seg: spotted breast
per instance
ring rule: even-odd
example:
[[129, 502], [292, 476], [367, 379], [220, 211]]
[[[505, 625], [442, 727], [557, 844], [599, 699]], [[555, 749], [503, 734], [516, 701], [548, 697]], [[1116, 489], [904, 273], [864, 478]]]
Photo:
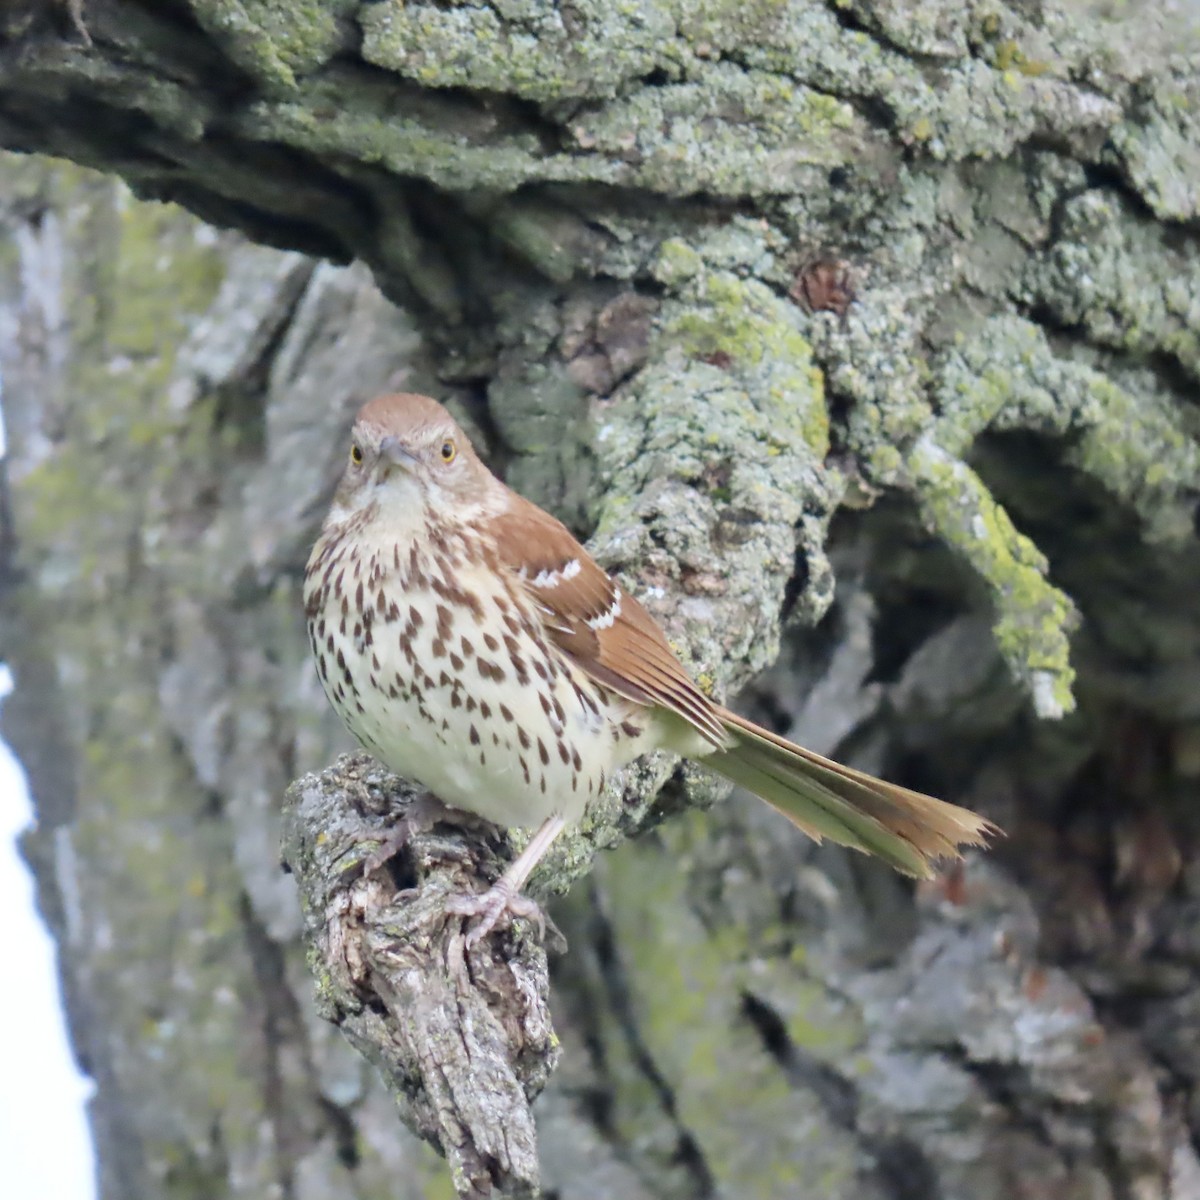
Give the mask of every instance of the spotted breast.
[[498, 562], [487, 541], [469, 528], [431, 538], [412, 537], [407, 546], [374, 538], [369, 518], [329, 529], [316, 546], [306, 574], [305, 595], [309, 633], [318, 673], [330, 701], [358, 740], [393, 770], [417, 782], [444, 801], [505, 826], [537, 825], [552, 812], [575, 821], [614, 767], [636, 755], [643, 731], [629, 704], [589, 678], [547, 639], [535, 593], [559, 582], [548, 572], [528, 582]]

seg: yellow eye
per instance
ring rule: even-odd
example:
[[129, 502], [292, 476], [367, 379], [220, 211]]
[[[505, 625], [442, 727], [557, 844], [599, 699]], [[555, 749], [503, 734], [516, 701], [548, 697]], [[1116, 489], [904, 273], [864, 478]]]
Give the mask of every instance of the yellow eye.
[[350, 460], [353, 465], [357, 466], [362, 464], [363, 460], [363, 451], [359, 445], [356, 443], [351, 445], [350, 454]]
[[457, 449], [453, 439], [447, 439], [442, 445], [440, 449], [440, 455], [444, 463], [450, 463], [457, 457]]

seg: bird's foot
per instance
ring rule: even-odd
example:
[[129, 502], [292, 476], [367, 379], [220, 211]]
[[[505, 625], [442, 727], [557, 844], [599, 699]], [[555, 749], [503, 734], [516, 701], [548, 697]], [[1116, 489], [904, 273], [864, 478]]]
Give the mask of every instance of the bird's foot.
[[543, 821], [520, 853], [487, 892], [480, 894], [455, 895], [447, 902], [446, 911], [480, 919], [466, 933], [466, 945], [469, 949], [488, 934], [506, 915], [531, 918], [537, 922], [540, 936], [544, 941], [548, 924], [552, 936], [547, 949], [561, 951], [566, 950], [566, 940], [535, 902], [521, 895], [521, 891], [533, 870], [567, 824], [561, 814], [553, 813]]
[[473, 947], [506, 918], [521, 917], [536, 921], [540, 936], [545, 937], [547, 919], [540, 906], [534, 901], [516, 891], [508, 880], [502, 877], [484, 893], [459, 894], [449, 898], [446, 904], [447, 912], [462, 916], [480, 918], [471, 925], [465, 936], [466, 947]]
[[[486, 833], [498, 832], [492, 824], [468, 812], [447, 805], [432, 793], [426, 792], [418, 796], [407, 806], [402, 817], [383, 836], [378, 847], [363, 860], [362, 871], [364, 876], [372, 874], [403, 850], [415, 836], [428, 833], [438, 824], [448, 824], [472, 831]], [[378, 835], [364, 830], [355, 840], [375, 841]]]

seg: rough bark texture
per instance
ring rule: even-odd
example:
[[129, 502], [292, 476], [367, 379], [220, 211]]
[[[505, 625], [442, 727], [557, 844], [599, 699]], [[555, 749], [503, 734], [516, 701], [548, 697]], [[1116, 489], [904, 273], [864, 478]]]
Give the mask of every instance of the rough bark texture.
[[[478, 999], [394, 956], [413, 910], [344, 869], [346, 813], [387, 807], [361, 764], [296, 785], [287, 809], [293, 879], [280, 871], [281, 799], [292, 779], [325, 766], [348, 741], [325, 706], [306, 654], [298, 596], [300, 571], [361, 400], [398, 380], [450, 400], [519, 490], [563, 515], [662, 619], [706, 686], [730, 693], [765, 669], [743, 700], [808, 744], [981, 809], [1009, 830], [1005, 844], [916, 891], [853, 855], [817, 848], [699, 772], [643, 763], [554, 856], [540, 882], [572, 947], [550, 965], [560, 1063], [536, 1105], [540, 1179], [559, 1200], [822, 1196], [857, 1200], [1182, 1200], [1200, 1194], [1200, 77], [1192, 5], [744, 0], [10, 0], [0, 12], [0, 143], [120, 174], [141, 198], [172, 199], [233, 233], [133, 197], [78, 165], [5, 158], [0, 212], [0, 364], [10, 453], [6, 464], [3, 654], [18, 679], [4, 728], [30, 773], [40, 824], [26, 842], [54, 926], [80, 1059], [99, 1084], [93, 1115], [105, 1200], [447, 1196], [504, 1176], [518, 1195], [538, 1171], [525, 1127], [448, 1147], [454, 1170], [403, 1128], [395, 1103], [423, 1134], [481, 1099], [390, 1068], [377, 1073], [321, 1015], [332, 1017], [377, 1064], [406, 1007], [387, 981], [413, 970], [435, 1015]], [[491, 1055], [495, 1038], [533, 1048], [488, 1094], [533, 1094], [553, 1054], [536, 942], [515, 943], [531, 1026], [474, 1030]], [[821, 252], [849, 261], [859, 297], [844, 321], [793, 301], [797, 271]], [[591, 855], [666, 815], [672, 819], [591, 863]]]
[[485, 865], [459, 840], [446, 841], [410, 822], [405, 845], [387, 860], [389, 871], [371, 870], [364, 846], [397, 827], [396, 799], [412, 804], [414, 793], [368, 757], [344, 758], [321, 778], [309, 774], [290, 789], [284, 816], [284, 854], [296, 877], [317, 974], [319, 1009], [376, 1068], [396, 1099], [406, 1125], [446, 1154], [459, 1196], [536, 1195], [539, 1178], [535, 1123], [529, 1104], [542, 1090], [560, 1055], [548, 1008], [549, 981], [546, 955], [533, 929], [518, 939], [495, 937], [468, 947], [461, 918], [447, 917], [446, 898], [469, 893]]

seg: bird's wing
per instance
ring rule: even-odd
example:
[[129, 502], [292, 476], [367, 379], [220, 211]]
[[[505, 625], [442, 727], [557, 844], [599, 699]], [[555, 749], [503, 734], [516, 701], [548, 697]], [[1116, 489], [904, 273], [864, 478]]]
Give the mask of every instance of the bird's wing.
[[692, 725], [718, 749], [730, 744], [717, 708], [688, 675], [652, 616], [596, 563], [562, 523], [513, 492], [510, 509], [494, 519], [492, 528], [501, 562], [515, 573], [540, 610], [546, 635], [592, 679], [624, 697], [645, 705], [666, 707]]

